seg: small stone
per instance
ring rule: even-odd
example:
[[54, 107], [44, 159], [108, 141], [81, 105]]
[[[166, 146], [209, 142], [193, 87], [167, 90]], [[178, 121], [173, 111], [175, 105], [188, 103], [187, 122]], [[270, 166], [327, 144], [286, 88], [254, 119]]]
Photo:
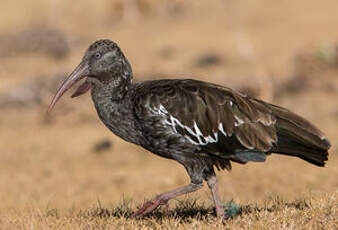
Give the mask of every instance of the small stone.
[[195, 65], [198, 67], [202, 68], [207, 67], [216, 66], [220, 65], [223, 61], [222, 59], [219, 55], [212, 53], [208, 54], [205, 54], [201, 56], [196, 60]]
[[104, 151], [108, 150], [112, 148], [112, 142], [110, 140], [106, 139], [99, 141], [94, 145], [93, 150], [94, 153], [100, 153]]

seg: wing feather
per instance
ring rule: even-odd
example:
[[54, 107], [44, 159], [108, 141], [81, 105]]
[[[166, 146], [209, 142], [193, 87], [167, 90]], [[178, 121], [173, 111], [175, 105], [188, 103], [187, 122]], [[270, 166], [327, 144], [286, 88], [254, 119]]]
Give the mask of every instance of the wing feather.
[[[258, 151], [265, 152], [269, 151], [277, 141], [276, 130], [274, 125], [276, 121], [269, 108], [260, 102], [231, 89], [224, 87], [194, 80], [160, 80], [148, 82], [149, 84], [142, 84], [145, 94], [137, 99], [148, 108], [157, 110], [162, 105], [167, 113], [167, 118], [172, 120], [167, 122], [169, 126], [173, 126], [177, 127], [175, 131], [185, 136], [197, 144], [201, 146], [207, 151], [212, 149], [213, 152], [218, 151], [217, 156], [221, 153], [228, 154], [223, 151], [233, 149], [228, 146], [230, 142], [230, 138], [235, 138], [239, 144], [236, 148], [243, 151], [248, 150], [252, 152]], [[177, 120], [175, 124], [172, 122], [173, 118]]]

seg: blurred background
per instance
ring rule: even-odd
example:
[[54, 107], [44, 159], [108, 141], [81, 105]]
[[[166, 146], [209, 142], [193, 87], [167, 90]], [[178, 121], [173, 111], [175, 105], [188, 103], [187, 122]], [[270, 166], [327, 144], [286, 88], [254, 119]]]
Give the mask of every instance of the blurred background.
[[[78, 208], [96, 205], [98, 199], [104, 204], [113, 204], [123, 198], [132, 199], [138, 204], [156, 194], [188, 183], [189, 179], [184, 169], [175, 162], [160, 158], [134, 145], [122, 141], [107, 130], [99, 120], [92, 104], [89, 94], [72, 100], [66, 95], [59, 102], [51, 115], [46, 117], [46, 109], [62, 79], [66, 77], [80, 61], [85, 50], [94, 40], [108, 38], [117, 42], [132, 65], [135, 78], [139, 80], [167, 78], [195, 78], [220, 84], [240, 90], [248, 94], [288, 108], [303, 116], [321, 128], [327, 135], [332, 144], [327, 168], [318, 168], [298, 159], [272, 155], [265, 164], [253, 163], [244, 166], [233, 164], [233, 173], [219, 172], [220, 190], [224, 200], [234, 199], [239, 202], [260, 202], [272, 194], [295, 199], [302, 194], [321, 192], [335, 192], [338, 188], [338, 160], [337, 153], [338, 117], [338, 0], [311, 1], [231, 0], [109, 0], [87, 1], [45, 0], [15, 1], [1, 0], [0, 33], [0, 208], [36, 206], [43, 208]], [[208, 189], [190, 196], [203, 198], [205, 202], [212, 202]]]

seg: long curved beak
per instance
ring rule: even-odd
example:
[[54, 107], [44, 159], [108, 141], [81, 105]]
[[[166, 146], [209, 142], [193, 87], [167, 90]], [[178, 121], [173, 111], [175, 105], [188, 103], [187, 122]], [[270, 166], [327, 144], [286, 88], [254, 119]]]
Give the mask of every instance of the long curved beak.
[[88, 63], [84, 61], [82, 61], [75, 69], [63, 82], [52, 100], [48, 108], [47, 113], [50, 113], [58, 100], [62, 97], [62, 95], [78, 81], [82, 79], [87, 76], [88, 76], [89, 72]]

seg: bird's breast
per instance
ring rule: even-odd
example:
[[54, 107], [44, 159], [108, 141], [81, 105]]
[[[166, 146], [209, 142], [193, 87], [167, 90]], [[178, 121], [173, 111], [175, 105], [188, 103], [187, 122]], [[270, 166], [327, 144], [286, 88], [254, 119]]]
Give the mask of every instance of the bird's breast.
[[132, 109], [129, 105], [128, 101], [114, 101], [110, 98], [94, 96], [92, 94], [92, 97], [98, 116], [108, 129], [112, 131], [113, 133], [126, 141], [136, 144], [141, 144], [143, 139], [141, 133], [137, 128], [135, 124], [135, 120]]

